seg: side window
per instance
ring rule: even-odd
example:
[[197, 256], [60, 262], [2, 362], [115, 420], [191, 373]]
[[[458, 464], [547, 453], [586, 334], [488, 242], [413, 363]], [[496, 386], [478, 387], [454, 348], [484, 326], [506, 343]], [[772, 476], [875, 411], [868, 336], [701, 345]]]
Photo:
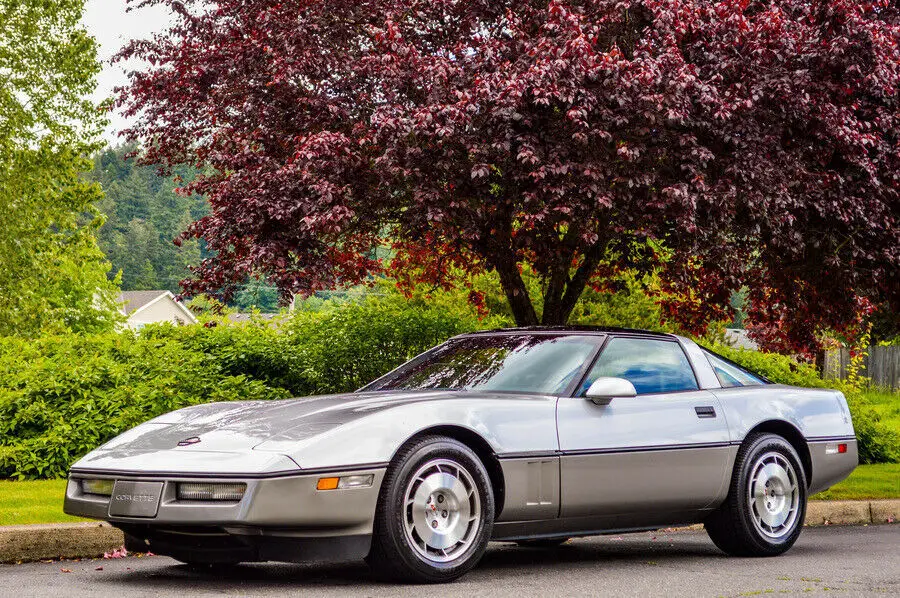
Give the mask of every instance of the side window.
[[594, 381], [600, 377], [619, 377], [629, 380], [634, 386], [638, 394], [646, 394], [693, 390], [698, 390], [698, 385], [686, 355], [678, 343], [651, 339], [629, 338], [611, 338], [582, 386], [580, 394], [583, 395]]
[[744, 386], [761, 385], [765, 384], [764, 380], [744, 369], [716, 355], [704, 350], [706, 356], [717, 377], [724, 388]]

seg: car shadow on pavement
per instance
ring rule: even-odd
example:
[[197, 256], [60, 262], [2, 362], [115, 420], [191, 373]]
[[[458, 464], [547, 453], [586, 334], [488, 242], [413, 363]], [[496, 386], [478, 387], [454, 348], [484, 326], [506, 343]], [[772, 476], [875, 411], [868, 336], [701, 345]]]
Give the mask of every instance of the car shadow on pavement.
[[[143, 589], [190, 591], [200, 581], [206, 591], [231, 589], [259, 590], [301, 586], [337, 589], [348, 586], [378, 584], [378, 578], [361, 562], [306, 564], [265, 563], [223, 566], [188, 566], [160, 558], [160, 566], [138, 571], [110, 573], [104, 580], [117, 584], [139, 586]], [[583, 566], [628, 567], [647, 564], [674, 565], [699, 558], [724, 559], [728, 558], [710, 542], [702, 540], [670, 542], [665, 536], [639, 541], [623, 541], [615, 537], [599, 541], [573, 541], [562, 546], [549, 549], [522, 548], [512, 544], [492, 543], [480, 563], [465, 579], [491, 578], [515, 576], [538, 567], [551, 571], [556, 567], [560, 569]], [[395, 587], [383, 583], [382, 588]]]

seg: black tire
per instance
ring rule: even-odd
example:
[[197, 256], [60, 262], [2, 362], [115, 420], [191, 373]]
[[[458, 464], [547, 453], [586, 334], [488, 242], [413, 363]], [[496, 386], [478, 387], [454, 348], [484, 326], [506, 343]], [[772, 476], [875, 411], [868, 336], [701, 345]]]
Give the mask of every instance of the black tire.
[[[489, 475], [477, 455], [466, 445], [454, 439], [441, 436], [426, 436], [401, 449], [389, 467], [382, 485], [375, 517], [372, 547], [366, 561], [377, 576], [385, 580], [421, 583], [440, 583], [455, 580], [473, 568], [482, 557], [492, 533], [494, 514], [494, 498]], [[450, 493], [444, 498], [444, 490], [439, 490], [427, 498], [431, 511], [424, 507], [421, 512], [431, 518], [432, 527], [443, 521], [456, 521], [455, 530], [466, 529], [464, 539], [447, 549], [449, 554], [430, 554], [428, 543], [422, 540], [422, 545], [414, 545], [418, 528], [411, 524], [408, 532], [407, 521], [414, 518], [413, 505], [407, 505], [407, 495], [425, 484], [424, 480], [435, 473], [415, 475], [425, 468], [435, 467], [433, 463], [438, 463], [437, 468], [446, 467], [445, 463], [456, 463], [469, 477], [458, 471], [456, 475], [468, 496], [456, 503], [460, 505], [458, 511], [443, 511], [435, 509], [437, 499], [449, 505], [459, 495]], [[475, 509], [477, 513], [473, 521], [463, 515], [465, 508], [469, 514]]]
[[543, 549], [551, 549], [562, 545], [568, 542], [569, 538], [539, 538], [541, 539], [520, 540], [516, 542], [517, 545], [524, 548]]
[[[795, 543], [802, 530], [807, 504], [807, 479], [800, 458], [790, 443], [781, 436], [765, 433], [754, 433], [746, 438], [737, 454], [727, 499], [705, 520], [705, 527], [709, 536], [720, 549], [733, 556], [753, 557], [772, 556], [784, 553]], [[764, 466], [786, 474], [774, 479], [761, 470]], [[784, 486], [782, 480], [789, 480], [789, 487]], [[786, 517], [782, 523], [777, 523], [781, 516]], [[756, 498], [750, 499], [751, 489]]]

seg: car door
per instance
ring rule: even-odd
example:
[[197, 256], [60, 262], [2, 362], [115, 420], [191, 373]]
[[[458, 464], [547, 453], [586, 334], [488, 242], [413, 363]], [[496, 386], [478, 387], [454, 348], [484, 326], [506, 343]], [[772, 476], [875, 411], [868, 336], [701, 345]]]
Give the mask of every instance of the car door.
[[[717, 399], [711, 392], [701, 389], [682, 345], [675, 338], [614, 336], [608, 339], [580, 388], [573, 397], [560, 399], [556, 408], [561, 460], [561, 517], [621, 515], [658, 511], [678, 512], [702, 509], [715, 500], [726, 486], [726, 469], [729, 462], [729, 431]], [[598, 405], [582, 396], [590, 385], [599, 376], [621, 377], [630, 380], [638, 393], [636, 397], [612, 399], [607, 405]]]

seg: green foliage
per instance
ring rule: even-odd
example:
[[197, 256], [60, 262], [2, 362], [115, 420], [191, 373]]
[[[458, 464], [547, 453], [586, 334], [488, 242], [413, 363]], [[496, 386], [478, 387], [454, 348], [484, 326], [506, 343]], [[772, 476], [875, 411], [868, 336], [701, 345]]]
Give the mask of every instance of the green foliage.
[[648, 289], [654, 288], [659, 282], [652, 276], [639, 277], [631, 273], [623, 273], [613, 280], [615, 291], [599, 291], [588, 288], [581, 296], [569, 320], [570, 324], [579, 324], [613, 326], [668, 332], [680, 332], [670, 324], [663, 324], [662, 311], [655, 299], [648, 293]]
[[276, 312], [279, 308], [279, 294], [276, 287], [256, 278], [250, 278], [235, 295], [230, 305], [239, 311], [248, 312], [256, 310], [262, 312]]
[[845, 394], [853, 419], [854, 427], [859, 443], [860, 463], [893, 463], [900, 462], [900, 432], [895, 425], [886, 422], [877, 409], [873, 408], [869, 394], [851, 385], [839, 380], [823, 380], [813, 365], [798, 362], [789, 357], [772, 353], [765, 353], [716, 345], [713, 350], [751, 370], [760, 373], [774, 382], [802, 387], [833, 388], [840, 390]]
[[424, 306], [406, 302], [403, 298], [371, 296], [362, 301], [331, 304], [318, 311], [297, 311], [270, 326], [261, 321], [238, 325], [220, 325], [209, 328], [197, 327], [151, 326], [143, 329], [142, 337], [175, 340], [194, 351], [208, 355], [215, 360], [226, 374], [248, 376], [285, 389], [295, 396], [353, 391], [418, 354], [454, 335], [480, 328], [480, 323], [471, 311], [454, 311], [445, 305]]
[[146, 290], [167, 289], [176, 293], [180, 292], [179, 281], [189, 276], [189, 266], [198, 264], [201, 258], [201, 249], [197, 240], [188, 240], [177, 247], [173, 241], [192, 222], [205, 214], [207, 209], [205, 199], [197, 196], [185, 197], [177, 194], [174, 176], [189, 181], [195, 174], [191, 169], [182, 167], [168, 177], [159, 175], [157, 167], [137, 165], [137, 158], [126, 158], [131, 153], [139, 150], [136, 145], [126, 145], [115, 148], [109, 148], [95, 155], [93, 169], [87, 177], [102, 186], [105, 196], [98, 206], [108, 219], [97, 235], [100, 245], [112, 264], [114, 272], [121, 272], [122, 288], [126, 290]]
[[84, 0], [50, 0], [43, 2], [0, 1], [0, 145], [0, 335], [34, 336], [41, 333], [68, 331], [94, 332], [111, 329], [118, 318], [115, 300], [117, 293], [115, 282], [106, 280], [109, 267], [96, 243], [94, 235], [102, 220], [93, 203], [101, 197], [99, 188], [82, 180], [79, 175], [90, 165], [83, 157], [91, 152], [103, 121], [100, 111], [86, 98], [93, 90], [99, 66], [94, 42], [80, 24]]
[[159, 414], [190, 405], [213, 401], [269, 399], [355, 390], [417, 354], [454, 335], [477, 327], [477, 320], [439, 308], [422, 309], [379, 298], [316, 312], [301, 312], [271, 328], [259, 323], [215, 327], [158, 325], [145, 327], [140, 333], [50, 336], [31, 342], [13, 338], [0, 339], [0, 476], [24, 479], [62, 477], [72, 461], [116, 435]]
[[341, 392], [359, 388], [418, 354], [454, 335], [470, 331], [479, 327], [479, 321], [473, 316], [436, 306], [424, 307], [402, 303], [398, 300], [376, 299], [314, 314], [299, 313], [285, 324], [282, 349], [290, 356], [293, 375], [289, 386], [296, 394], [308, 394], [314, 392]]
[[[0, 478], [49, 478], [62, 476], [75, 459], [126, 429], [165, 412], [202, 402], [276, 398], [351, 391], [364, 385], [416, 355], [455, 334], [504, 324], [502, 315], [479, 319], [463, 296], [441, 292], [406, 299], [391, 291], [390, 282], [377, 283], [366, 295], [351, 293], [343, 297], [317, 301], [314, 309], [302, 309], [268, 325], [260, 320], [234, 326], [212, 317], [209, 326], [178, 327], [167, 324], [144, 327], [139, 335], [132, 332], [49, 336], [33, 341], [16, 338], [0, 338]], [[848, 394], [864, 463], [897, 459], [897, 434], [883, 423], [862, 394]], [[778, 382], [803, 386], [826, 387], [834, 384], [820, 380], [813, 368], [782, 357], [716, 346], [716, 350]]]
[[96, 335], [67, 335], [47, 337], [32, 342], [10, 337], [0, 340], [0, 478], [49, 478], [63, 476], [73, 460], [118, 434], [146, 420], [171, 410], [203, 402], [245, 399], [269, 399], [287, 397], [286, 391], [242, 375], [228, 375], [217, 360], [173, 339], [146, 338], [127, 332]]

